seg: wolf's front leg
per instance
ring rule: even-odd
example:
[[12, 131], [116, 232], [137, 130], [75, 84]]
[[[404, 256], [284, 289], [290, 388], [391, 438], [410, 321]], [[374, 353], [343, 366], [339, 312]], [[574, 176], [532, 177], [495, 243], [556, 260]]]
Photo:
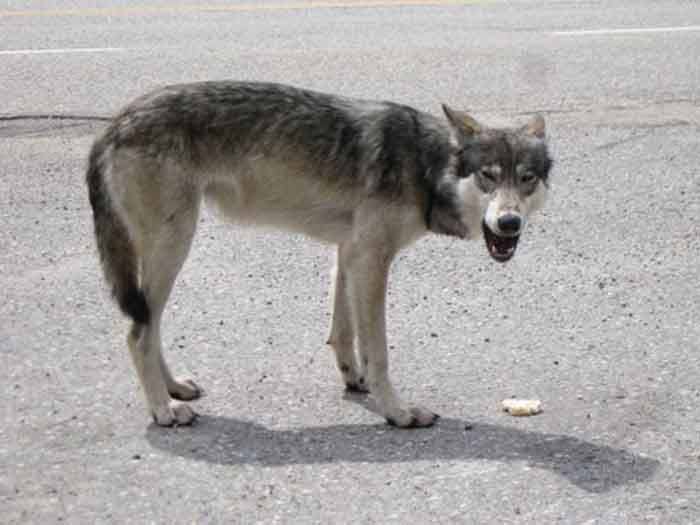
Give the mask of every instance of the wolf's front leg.
[[348, 287], [347, 246], [341, 245], [338, 249], [333, 281], [333, 310], [329, 336], [327, 342], [334, 350], [338, 367], [340, 371], [347, 390], [354, 392], [368, 392], [363, 366], [358, 362], [354, 347], [354, 328]]
[[407, 406], [400, 400], [389, 379], [385, 313], [385, 308], [388, 272], [393, 254], [385, 253], [384, 249], [375, 250], [357, 247], [347, 258], [347, 264], [352, 310], [358, 342], [358, 349], [366, 370], [369, 389], [376, 402], [378, 408], [389, 424], [406, 428], [433, 426], [438, 416], [430, 411], [420, 407]]

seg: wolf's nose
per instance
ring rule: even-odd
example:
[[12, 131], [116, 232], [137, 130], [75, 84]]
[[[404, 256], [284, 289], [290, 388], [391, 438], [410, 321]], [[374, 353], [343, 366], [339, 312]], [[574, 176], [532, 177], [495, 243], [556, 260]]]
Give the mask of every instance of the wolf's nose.
[[506, 214], [498, 218], [497, 224], [499, 229], [506, 234], [515, 234], [519, 232], [521, 228], [522, 222], [521, 218], [517, 215], [511, 214]]

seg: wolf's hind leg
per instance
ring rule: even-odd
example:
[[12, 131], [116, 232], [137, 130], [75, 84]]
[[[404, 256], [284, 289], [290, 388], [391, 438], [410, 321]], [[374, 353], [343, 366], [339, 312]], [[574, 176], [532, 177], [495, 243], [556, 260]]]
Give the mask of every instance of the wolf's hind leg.
[[192, 423], [196, 416], [193, 410], [185, 403], [172, 400], [168, 391], [163, 374], [160, 367], [159, 328], [154, 328], [153, 323], [161, 321], [153, 319], [148, 326], [134, 323], [128, 338], [129, 347], [132, 359], [142, 385], [148, 406], [154, 421], [160, 426], [186, 425]]
[[171, 399], [171, 396], [183, 400], [193, 399], [201, 395], [201, 390], [192, 380], [179, 380], [174, 378], [163, 357], [160, 330], [162, 314], [176, 278], [187, 256], [195, 230], [198, 213], [198, 203], [192, 202], [188, 209], [177, 213], [158, 229], [157, 233], [150, 235], [143, 258], [142, 285], [151, 313], [151, 322], [146, 325], [135, 325], [129, 338], [129, 344], [132, 358], [142, 384], [150, 410], [156, 423], [165, 426], [190, 424], [196, 416], [194, 412], [187, 404]]
[[355, 392], [369, 392], [363, 371], [362, 365], [358, 363], [354, 346], [354, 334], [352, 312], [348, 292], [347, 272], [343, 245], [339, 245], [337, 252], [337, 258], [333, 281], [333, 310], [329, 336], [327, 342], [333, 349], [336, 357], [337, 365], [347, 390]]

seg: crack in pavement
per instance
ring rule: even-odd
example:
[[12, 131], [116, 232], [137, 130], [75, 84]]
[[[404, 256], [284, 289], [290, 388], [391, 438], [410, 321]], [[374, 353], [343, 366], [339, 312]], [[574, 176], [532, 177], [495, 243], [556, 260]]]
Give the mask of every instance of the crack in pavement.
[[69, 120], [92, 121], [103, 121], [108, 122], [113, 118], [109, 116], [90, 115], [58, 114], [46, 113], [48, 114], [27, 114], [5, 115], [0, 115], [0, 122], [27, 120]]
[[39, 114], [12, 114], [0, 115], [0, 138], [36, 137], [47, 136], [53, 136], [69, 130], [93, 130], [95, 123], [110, 122], [112, 117], [100, 115], [65, 114], [53, 113], [41, 113]]

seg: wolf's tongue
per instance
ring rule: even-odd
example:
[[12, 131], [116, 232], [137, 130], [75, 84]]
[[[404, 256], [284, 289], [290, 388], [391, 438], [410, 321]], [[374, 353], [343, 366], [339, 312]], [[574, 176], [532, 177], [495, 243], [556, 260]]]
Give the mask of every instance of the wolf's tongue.
[[499, 255], [505, 255], [510, 253], [514, 248], [512, 244], [501, 242], [500, 240], [496, 240], [492, 245], [492, 251]]
[[495, 237], [494, 245], [497, 251], [502, 252], [506, 252], [514, 248], [515, 242], [515, 238], [507, 238]]

